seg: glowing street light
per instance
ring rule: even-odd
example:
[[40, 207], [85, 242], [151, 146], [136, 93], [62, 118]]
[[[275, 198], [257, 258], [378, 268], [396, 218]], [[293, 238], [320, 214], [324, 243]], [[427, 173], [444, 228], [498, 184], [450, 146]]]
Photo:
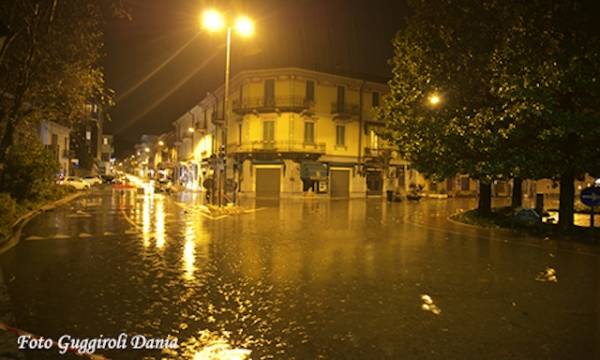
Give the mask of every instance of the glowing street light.
[[442, 100], [440, 96], [438, 94], [434, 93], [435, 94], [431, 94], [428, 99], [430, 105], [435, 106], [439, 105], [440, 104]]
[[164, 146], [164, 141], [160, 140], [158, 142], [159, 147], [160, 146]]
[[202, 26], [207, 30], [213, 32], [219, 31], [225, 27], [225, 21], [222, 15], [217, 11], [213, 9], [209, 9], [204, 12], [202, 16]]
[[145, 149], [144, 147], [144, 151], [147, 153], [150, 152], [150, 148], [146, 147]]
[[254, 24], [252, 20], [246, 16], [239, 16], [235, 21], [235, 26], [236, 32], [240, 35], [244, 37], [249, 37], [253, 35], [254, 33]]
[[193, 127], [189, 127], [188, 130], [189, 133], [194, 133], [194, 131], [195, 131]]

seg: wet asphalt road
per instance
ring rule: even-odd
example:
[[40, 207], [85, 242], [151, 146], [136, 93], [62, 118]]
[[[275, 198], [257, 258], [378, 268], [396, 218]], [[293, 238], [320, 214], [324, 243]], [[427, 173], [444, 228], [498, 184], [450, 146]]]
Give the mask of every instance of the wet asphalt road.
[[[473, 207], [475, 200], [433, 200], [387, 204], [379, 199], [342, 201], [318, 200], [244, 203], [255, 212], [215, 219], [202, 214], [193, 195], [145, 195], [103, 188], [30, 221], [18, 245], [0, 256], [0, 261], [19, 328], [55, 339], [66, 333], [79, 338], [142, 334], [156, 338], [177, 336], [180, 347], [173, 351], [97, 351], [113, 359], [199, 359], [211, 349], [247, 349], [253, 359], [600, 359], [600, 249], [537, 239], [522, 239], [503, 232], [475, 229], [448, 223], [446, 216], [460, 208]], [[28, 359], [71, 359], [50, 351], [27, 351]], [[556, 270], [558, 283], [536, 281], [536, 276], [548, 266]], [[441, 313], [437, 315], [423, 309], [422, 295], [429, 295]]]

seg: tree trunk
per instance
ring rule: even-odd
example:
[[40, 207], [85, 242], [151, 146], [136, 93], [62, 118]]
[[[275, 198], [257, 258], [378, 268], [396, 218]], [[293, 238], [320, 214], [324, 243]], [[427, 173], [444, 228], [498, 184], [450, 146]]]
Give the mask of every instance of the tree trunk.
[[513, 180], [512, 196], [511, 207], [513, 208], [517, 208], [522, 206], [523, 192], [522, 188], [523, 180], [521, 177], [514, 177]]
[[574, 201], [575, 191], [574, 180], [574, 176], [573, 172], [569, 171], [561, 175], [560, 184], [559, 211], [559, 227], [564, 230], [572, 227], [574, 223]]
[[479, 184], [479, 193], [478, 212], [481, 214], [491, 214], [491, 184], [480, 181]]

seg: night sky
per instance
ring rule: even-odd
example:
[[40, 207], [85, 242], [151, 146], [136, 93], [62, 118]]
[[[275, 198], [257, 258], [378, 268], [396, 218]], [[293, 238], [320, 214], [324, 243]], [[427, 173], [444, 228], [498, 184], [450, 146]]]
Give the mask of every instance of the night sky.
[[[129, 153], [142, 134], [157, 134], [171, 130], [173, 121], [223, 82], [225, 57], [225, 34], [208, 34], [200, 30], [199, 19], [203, 9], [228, 2], [214, 2], [194, 0], [131, 0], [126, 2], [130, 9], [132, 20], [114, 19], [108, 24], [106, 32], [105, 66], [108, 87], [114, 89], [117, 104], [111, 111], [112, 121], [105, 126], [105, 132], [115, 134], [117, 157]], [[255, 0], [233, 2], [229, 7], [233, 13], [243, 13], [255, 19], [256, 32], [254, 38], [246, 39], [234, 36], [232, 40], [232, 77], [240, 70], [290, 66], [294, 66], [349, 75], [365, 76], [370, 79], [385, 81], [391, 74], [387, 62], [392, 54], [391, 41], [396, 31], [402, 27], [408, 11], [404, 1], [312, 0]], [[228, 10], [221, 5], [215, 7]]]

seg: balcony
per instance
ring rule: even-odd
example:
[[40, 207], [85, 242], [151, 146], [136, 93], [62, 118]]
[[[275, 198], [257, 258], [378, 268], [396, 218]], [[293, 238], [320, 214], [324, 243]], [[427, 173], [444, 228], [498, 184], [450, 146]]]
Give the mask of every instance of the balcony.
[[244, 98], [241, 102], [238, 98], [233, 102], [232, 111], [237, 114], [242, 115], [254, 112], [302, 112], [311, 109], [314, 103], [315, 102], [307, 100], [304, 96], [280, 96], [272, 98], [267, 98], [263, 96], [259, 97]]
[[364, 150], [364, 156], [367, 157], [373, 157], [371, 158], [380, 157], [386, 157], [390, 155], [390, 149], [386, 148], [375, 148], [365, 147]]
[[338, 118], [347, 119], [358, 117], [359, 113], [359, 108], [358, 104], [343, 103], [333, 102], [331, 108], [331, 113], [334, 118]]
[[266, 140], [257, 140], [259, 141], [246, 142], [241, 144], [229, 144], [229, 151], [236, 153], [267, 152], [284, 152], [307, 153], [312, 153], [321, 154], [325, 153], [326, 147], [325, 143], [308, 144], [300, 142]]

